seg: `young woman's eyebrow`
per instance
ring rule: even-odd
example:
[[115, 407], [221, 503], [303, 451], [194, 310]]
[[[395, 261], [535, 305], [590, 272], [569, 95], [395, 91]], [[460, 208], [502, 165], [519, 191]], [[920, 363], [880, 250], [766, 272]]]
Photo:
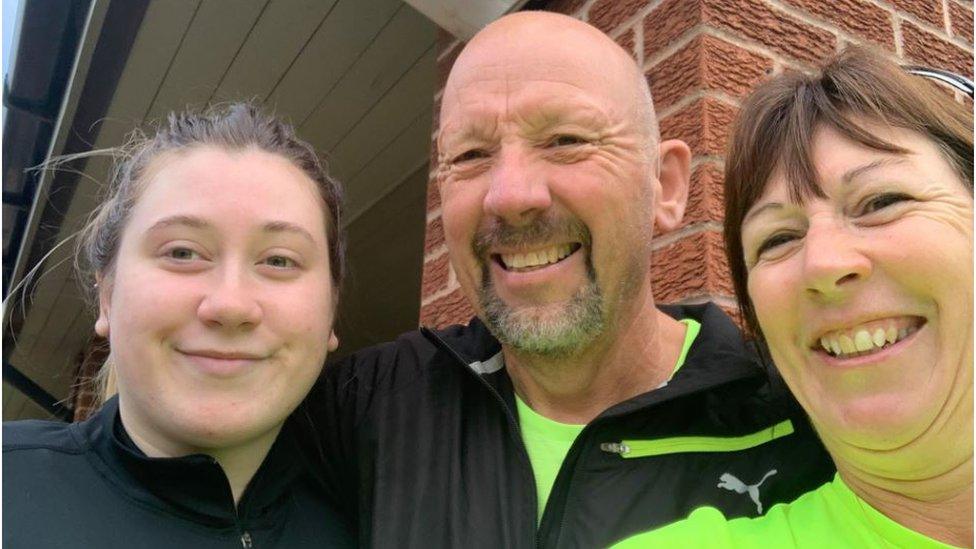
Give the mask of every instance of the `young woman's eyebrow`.
[[295, 234], [302, 237], [315, 245], [316, 243], [315, 239], [309, 231], [299, 225], [285, 221], [272, 221], [267, 223], [262, 227], [262, 231], [268, 233], [288, 233]]
[[[213, 229], [213, 224], [201, 217], [189, 215], [174, 215], [165, 217], [159, 220], [150, 227], [146, 232], [154, 232], [166, 228], [174, 226], [182, 226], [197, 229]], [[266, 222], [261, 228], [262, 232], [269, 233], [289, 233], [298, 235], [312, 243], [316, 243], [315, 239], [309, 231], [299, 225], [287, 221], [279, 220]]]
[[146, 231], [151, 232], [174, 226], [183, 226], [196, 229], [207, 229], [212, 228], [212, 224], [200, 217], [189, 215], [171, 215], [163, 218], [157, 221]]

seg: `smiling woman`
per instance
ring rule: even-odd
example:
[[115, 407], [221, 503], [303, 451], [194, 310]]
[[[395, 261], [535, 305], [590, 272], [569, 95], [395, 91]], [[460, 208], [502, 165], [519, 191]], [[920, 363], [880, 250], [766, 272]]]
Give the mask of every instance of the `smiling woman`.
[[727, 158], [725, 188], [727, 253], [735, 288], [746, 322], [808, 415], [838, 468], [836, 479], [788, 504], [775, 505], [761, 518], [727, 520], [716, 509], [700, 508], [684, 521], [627, 540], [622, 546], [747, 547], [973, 547], [973, 120], [971, 110], [935, 85], [870, 52], [852, 47], [814, 75], [786, 74], [763, 84], [743, 105]]
[[111, 367], [118, 392], [89, 420], [75, 425], [23, 421], [4, 425], [4, 543], [12, 547], [130, 547], [137, 538], [139, 546], [194, 547], [347, 545], [350, 538], [307, 473], [288, 417], [306, 395], [337, 342], [332, 327], [343, 269], [339, 221], [340, 189], [308, 145], [298, 139], [291, 128], [249, 106], [239, 104], [202, 114], [173, 115], [151, 139], [138, 134], [122, 154], [103, 202], [82, 234], [78, 263], [88, 266], [99, 310], [94, 330], [111, 341]]

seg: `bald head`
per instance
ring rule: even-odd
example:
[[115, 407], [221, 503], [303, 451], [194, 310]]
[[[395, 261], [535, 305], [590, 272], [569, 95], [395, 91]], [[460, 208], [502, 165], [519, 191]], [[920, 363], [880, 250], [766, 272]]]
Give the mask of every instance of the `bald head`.
[[577, 79], [598, 83], [607, 94], [612, 110], [635, 121], [640, 132], [646, 139], [646, 147], [653, 158], [659, 138], [658, 127], [651, 96], [642, 72], [628, 53], [599, 29], [569, 16], [549, 12], [529, 11], [510, 14], [491, 23], [471, 39], [457, 59], [448, 78], [442, 103], [442, 119], [449, 113], [463, 88], [491, 78], [507, 78], [514, 72], [517, 80], [519, 71], [532, 71], [541, 77], [558, 80]]

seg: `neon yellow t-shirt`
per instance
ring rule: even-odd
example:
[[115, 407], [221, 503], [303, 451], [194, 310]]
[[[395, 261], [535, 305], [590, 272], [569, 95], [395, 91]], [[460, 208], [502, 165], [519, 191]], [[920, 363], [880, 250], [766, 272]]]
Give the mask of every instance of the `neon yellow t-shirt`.
[[717, 509], [710, 507], [697, 508], [688, 518], [658, 529], [633, 536], [613, 546], [613, 549], [628, 549], [666, 547], [725, 549], [778, 548], [790, 549], [851, 548], [863, 549], [880, 548], [945, 549], [953, 547], [902, 526], [869, 505], [849, 489], [839, 476], [835, 475], [834, 480], [802, 496], [793, 502], [774, 505], [763, 517], [728, 519]]
[[[573, 443], [585, 426], [583, 425], [561, 423], [542, 416], [533, 410], [516, 394], [516, 402], [521, 432], [530, 460], [535, 478], [538, 498], [538, 511], [537, 520], [541, 520], [544, 509], [557, 475], [564, 459]], [[700, 331], [701, 325], [693, 319], [684, 319], [680, 321], [686, 325], [686, 332], [682, 348], [671, 377], [680, 369], [693, 342]]]

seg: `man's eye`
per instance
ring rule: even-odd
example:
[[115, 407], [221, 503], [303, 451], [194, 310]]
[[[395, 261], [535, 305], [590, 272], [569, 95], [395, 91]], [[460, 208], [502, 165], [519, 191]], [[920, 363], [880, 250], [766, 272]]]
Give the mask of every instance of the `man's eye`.
[[869, 214], [885, 208], [900, 202], [906, 201], [912, 199], [908, 195], [897, 193], [883, 193], [872, 197], [864, 202], [860, 210], [861, 215]]
[[275, 268], [285, 269], [286, 268], [292, 268], [296, 266], [296, 262], [290, 258], [283, 256], [271, 256], [264, 260], [265, 264]]
[[588, 142], [588, 141], [580, 136], [565, 134], [555, 136], [547, 142], [547, 147], [563, 147], [584, 144]]
[[487, 157], [487, 152], [481, 149], [471, 149], [473, 150], [466, 151], [452, 158], [451, 163], [461, 163], [473, 160], [475, 160]]

